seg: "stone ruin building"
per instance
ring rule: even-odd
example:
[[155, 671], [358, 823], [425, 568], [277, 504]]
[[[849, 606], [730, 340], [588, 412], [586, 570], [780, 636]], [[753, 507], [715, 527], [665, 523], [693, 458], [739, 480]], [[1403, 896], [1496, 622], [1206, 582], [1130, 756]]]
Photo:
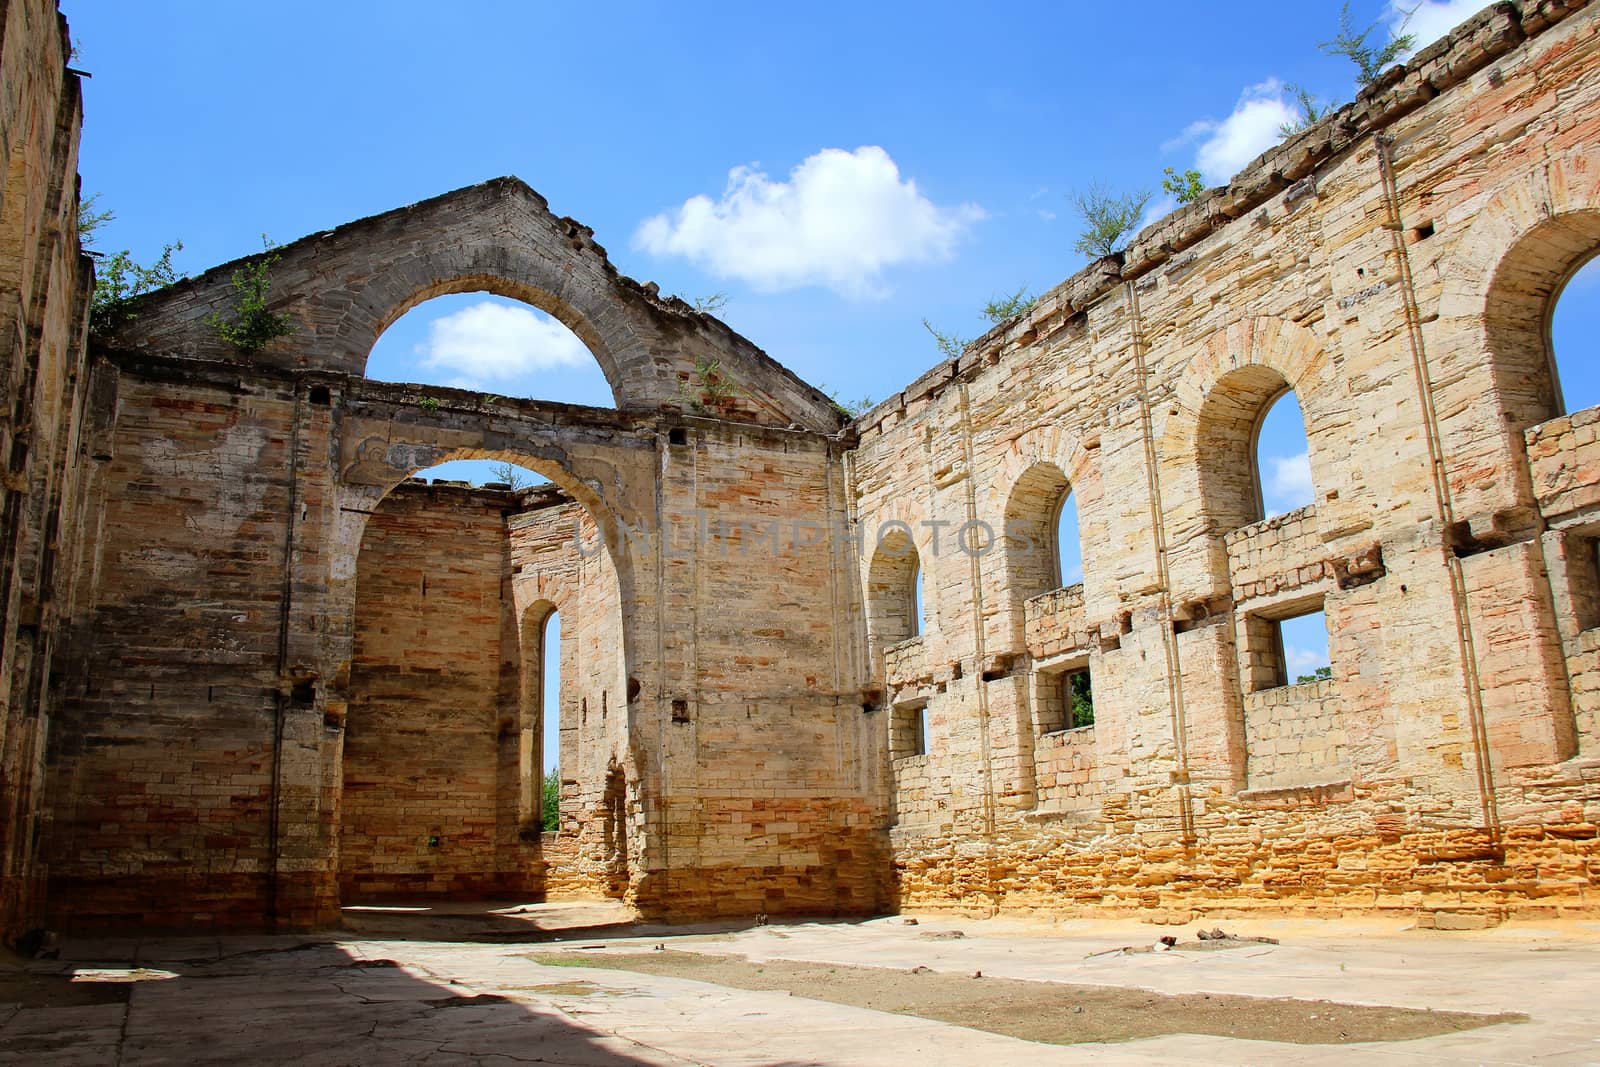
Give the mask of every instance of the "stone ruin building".
[[[1445, 927], [1522, 913], [1594, 915], [1600, 851], [1600, 409], [1565, 413], [1549, 347], [1548, 312], [1568, 277], [1600, 248], [1600, 6], [1565, 0], [1494, 3], [1341, 109], [1048, 292], [1034, 305], [855, 420], [718, 320], [619, 274], [589, 230], [510, 177], [312, 235], [280, 249], [270, 299], [294, 333], [247, 357], [205, 324], [231, 307], [230, 263], [148, 296], [114, 336], [88, 336], [93, 269], [76, 236], [80, 86], [51, 0], [11, 0], [0, 9], [4, 180], [0, 227], [0, 615], [0, 923], [8, 940], [38, 929], [301, 929], [337, 925], [341, 904], [402, 898], [613, 896], [648, 916], [863, 915], [914, 906], [1141, 914], [1396, 911]], [[590, 348], [616, 395], [611, 410], [377, 382], [362, 373], [375, 338], [410, 306], [439, 295], [480, 289], [523, 300], [567, 323]], [[1292, 387], [1306, 423], [1315, 503], [1263, 521], [1252, 439], [1267, 404]], [[530, 491], [418, 483], [415, 472], [457, 456], [515, 461], [554, 482]], [[1321, 609], [1330, 635], [1331, 676], [1288, 685], [1278, 626]], [[1067, 490], [1078, 503], [1085, 577], [1065, 589], [1043, 545]], [[543, 717], [560, 716], [561, 831], [539, 833]], [[557, 609], [564, 623], [561, 707], [541, 707], [544, 622]], [[1075, 727], [1063, 687], [1089, 670], [1096, 721]]]

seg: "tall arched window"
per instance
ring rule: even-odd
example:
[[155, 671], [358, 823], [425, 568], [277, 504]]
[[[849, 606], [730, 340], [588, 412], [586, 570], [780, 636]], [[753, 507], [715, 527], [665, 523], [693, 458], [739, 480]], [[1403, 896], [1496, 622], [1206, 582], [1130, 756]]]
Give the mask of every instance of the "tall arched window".
[[1057, 505], [1054, 527], [1054, 556], [1057, 587], [1066, 587], [1083, 582], [1083, 561], [1076, 496], [1069, 485], [1061, 494]]
[[1256, 428], [1254, 454], [1259, 518], [1265, 518], [1295, 510], [1312, 503], [1314, 498], [1305, 425], [1296, 394], [1289, 389], [1270, 402]]
[[867, 595], [869, 634], [876, 648], [882, 650], [922, 633], [924, 615], [922, 570], [918, 554], [904, 523], [888, 523], [881, 532], [868, 570]]
[[542, 744], [542, 755], [538, 771], [541, 790], [540, 805], [541, 829], [547, 832], [559, 829], [560, 762], [561, 622], [559, 611], [551, 611], [544, 621], [541, 638], [542, 666], [540, 696], [540, 713]]
[[923, 571], [919, 561], [914, 567], [910, 583], [910, 589], [913, 600], [913, 606], [911, 616], [911, 631], [913, 637], [922, 634], [925, 629], [925, 606], [923, 594]]
[[1005, 545], [1008, 581], [1012, 597], [1018, 602], [1081, 580], [1082, 571], [1077, 532], [1077, 509], [1066, 474], [1054, 463], [1040, 462], [1027, 469], [1012, 488], [1005, 507]]
[[1314, 502], [1307, 431], [1296, 394], [1279, 370], [1252, 363], [1232, 370], [1213, 385], [1201, 405], [1196, 439], [1200, 497], [1209, 534], [1220, 536], [1270, 516]]
[[1551, 350], [1557, 378], [1557, 397], [1563, 411], [1573, 412], [1600, 404], [1600, 256], [1589, 259], [1571, 275], [1556, 295], [1551, 312], [1550, 333]]
[[[1600, 249], [1600, 211], [1574, 211], [1547, 218], [1529, 228], [1497, 264], [1484, 307], [1484, 324], [1493, 398], [1509, 431], [1515, 433], [1565, 412], [1576, 411], [1600, 401], [1600, 370], [1596, 370], [1596, 329], [1600, 324], [1600, 312], [1595, 306], [1600, 289], [1600, 267], [1593, 258]], [[1473, 388], [1480, 394], [1486, 392], [1480, 383]]]
[[[564, 324], [530, 304], [482, 291], [442, 295], [415, 305], [389, 325], [375, 343], [366, 366], [366, 376], [375, 380], [487, 391], [505, 396], [607, 407], [614, 405], [612, 389], [586, 344]], [[425, 477], [483, 483], [517, 479], [515, 487], [547, 481], [542, 475], [514, 474], [506, 464], [475, 459], [456, 460], [422, 472]]]

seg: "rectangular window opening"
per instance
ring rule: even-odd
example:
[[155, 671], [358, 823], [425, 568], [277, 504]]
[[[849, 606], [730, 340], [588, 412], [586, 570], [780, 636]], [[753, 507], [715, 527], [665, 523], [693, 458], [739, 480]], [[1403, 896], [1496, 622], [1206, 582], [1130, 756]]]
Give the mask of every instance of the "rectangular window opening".
[[1287, 686], [1320, 682], [1332, 678], [1328, 631], [1321, 598], [1311, 604], [1298, 606], [1282, 613], [1249, 615], [1245, 620], [1243, 672], [1247, 691], [1255, 692]]
[[1571, 534], [1566, 544], [1567, 582], [1572, 609], [1575, 613], [1578, 629], [1587, 630], [1600, 626], [1600, 538], [1586, 534]]
[[1093, 725], [1095, 721], [1091, 670], [1086, 660], [1036, 674], [1034, 694], [1036, 723], [1040, 735], [1065, 731]]
[[1074, 729], [1094, 725], [1094, 711], [1091, 673], [1087, 664], [1081, 668], [1063, 672], [1061, 686], [1064, 725], [1066, 729]]
[[901, 759], [925, 755], [928, 750], [929, 733], [927, 700], [894, 707], [891, 731], [891, 758]]

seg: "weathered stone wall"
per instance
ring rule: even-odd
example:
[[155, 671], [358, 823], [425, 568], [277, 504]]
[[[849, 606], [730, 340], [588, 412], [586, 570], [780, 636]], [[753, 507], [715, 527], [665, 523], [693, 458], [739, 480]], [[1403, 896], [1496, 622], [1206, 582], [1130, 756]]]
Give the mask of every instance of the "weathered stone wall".
[[505, 596], [508, 556], [506, 517], [511, 494], [446, 485], [427, 487], [406, 484], [389, 495], [368, 522], [357, 564], [356, 633], [342, 760], [343, 776], [339, 846], [340, 896], [344, 903], [399, 897], [516, 895], [531, 890], [533, 848], [516, 849], [516, 827], [500, 824], [516, 812], [501, 799], [517, 782], [504, 779], [500, 748], [517, 740], [501, 723], [516, 721], [518, 655], [511, 605]]
[[[1558, 420], [1544, 316], [1568, 273], [1600, 244], [1600, 19], [1591, 7], [1532, 4], [1491, 6], [1326, 122], [1274, 149], [1234, 180], [1141, 233], [1126, 253], [1097, 263], [861, 419], [851, 492], [866, 537], [898, 521], [914, 529], [930, 623], [914, 649], [896, 649], [883, 683], [891, 705], [928, 703], [929, 752], [896, 761], [892, 842], [902, 903], [1066, 908], [1106, 904], [1174, 915], [1215, 908], [1591, 909], [1600, 788], [1594, 727], [1595, 524], [1587, 412]], [[1294, 388], [1307, 423], [1314, 505], [1262, 523], [1252, 455], [1254, 427], [1283, 388]], [[1025, 537], [1006, 536], [1011, 521], [1046, 522], [1040, 487], [1071, 484], [1077, 502], [1085, 568], [1082, 589], [1039, 595]], [[1330, 680], [1288, 687], [1271, 641], [1278, 619], [1325, 610], [1333, 669]], [[1064, 737], [1049, 733], [1050, 672], [1082, 664], [1092, 670], [1096, 725]], [[955, 534], [975, 520], [1002, 535], [990, 551], [963, 552]], [[870, 547], [857, 567], [872, 596]]]
[[94, 387], [86, 356], [85, 319], [92, 272], [78, 245], [76, 167], [81, 111], [80, 79], [66, 69], [69, 35], [55, 4], [41, 0], [16, 0], [0, 7], [0, 153], [0, 397], [0, 641], [0, 939], [10, 940], [40, 924], [45, 873], [40, 851], [46, 828], [45, 764], [52, 719], [48, 677], [65, 618], [73, 611], [79, 571], [75, 564], [91, 519], [85, 509], [82, 455], [87, 399]]
[[256, 922], [272, 908], [273, 842], [274, 788], [283, 760], [278, 724], [294, 694], [279, 687], [287, 574], [285, 516], [296, 508], [288, 471], [296, 397], [280, 383], [215, 385], [122, 375], [114, 398], [116, 429], [96, 476], [103, 509], [97, 552], [89, 564], [98, 580], [76, 623], [82, 635], [65, 658], [51, 764], [50, 901], [52, 929], [71, 924], [174, 926]]
[[[559, 762], [559, 829], [542, 837], [543, 890], [547, 898], [598, 895], [625, 896], [642, 854], [627, 832], [626, 768], [629, 764], [629, 686], [624, 670], [622, 605], [615, 568], [604, 537], [591, 515], [565, 495], [544, 491], [509, 520], [512, 595], [521, 630], [523, 711], [522, 779], [534, 782], [543, 769]], [[559, 708], [543, 706], [543, 648], [551, 612], [560, 612]], [[543, 722], [546, 715], [558, 716], [558, 752], [543, 752]], [[522, 805], [524, 826], [536, 827], [540, 801], [530, 796]], [[624, 789], [616, 789], [620, 771]]]
[[[4, 499], [5, 915], [9, 933], [32, 923], [47, 866], [52, 925], [306, 928], [336, 922], [341, 894], [508, 890], [615, 895], [659, 916], [873, 912], [889, 904], [1132, 909], [1174, 918], [1201, 909], [1591, 910], [1600, 808], [1600, 504], [1593, 411], [1562, 416], [1544, 325], [1551, 299], [1600, 236], [1600, 11], [1577, 2], [1493, 5], [1348, 105], [1071, 279], [846, 429], [819, 395], [720, 324], [617, 275], [590, 233], [511, 179], [489, 183], [299, 241], [284, 250], [271, 297], [297, 330], [250, 361], [224, 349], [202, 322], [226, 297], [230, 264], [146, 300], [89, 373], [80, 364], [84, 272], [70, 253], [76, 96], [38, 3], [7, 5], [5, 248], [13, 320], [11, 467]], [[484, 287], [546, 307], [586, 338], [618, 396], [610, 411], [366, 381], [358, 376], [376, 333], [420, 299]], [[1262, 520], [1251, 449], [1263, 408], [1293, 387], [1306, 420], [1316, 499], [1295, 514]], [[457, 457], [510, 459], [551, 477], [560, 492], [517, 496], [400, 486], [414, 471]], [[1278, 622], [1320, 608], [1329, 626], [1332, 677], [1293, 687], [1274, 646]], [[555, 713], [562, 733], [562, 831], [536, 833], [542, 716]], [[1065, 590], [1045, 549], [1055, 504], [1069, 487], [1077, 500], [1085, 577]], [[561, 708], [539, 706], [541, 625], [557, 609], [564, 623]], [[1095, 724], [1070, 729], [1060, 682], [1081, 668], [1092, 675]], [[720, 360], [737, 399], [691, 404], [706, 358]], [[423, 577], [476, 610], [439, 623], [420, 600]], [[12, 85], [13, 49], [45, 79]], [[37, 785], [49, 718], [48, 778]], [[921, 626], [909, 584], [920, 569]]]
[[682, 445], [669, 444], [662, 479], [663, 512], [660, 682], [665, 714], [642, 723], [636, 746], [660, 790], [646, 799], [652, 824], [650, 875], [639, 893], [646, 906], [673, 914], [862, 913], [880, 908], [883, 888], [881, 715], [863, 710], [861, 650], [845, 620], [860, 616], [852, 571], [837, 444], [816, 435], [705, 422], [685, 432]]

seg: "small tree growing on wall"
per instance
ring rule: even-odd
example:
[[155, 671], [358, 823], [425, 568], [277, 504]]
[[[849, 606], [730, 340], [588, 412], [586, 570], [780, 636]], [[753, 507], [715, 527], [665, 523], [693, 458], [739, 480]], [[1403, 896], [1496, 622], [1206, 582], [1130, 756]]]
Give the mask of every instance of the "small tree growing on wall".
[[[1318, 45], [1326, 54], [1346, 57], [1357, 66], [1357, 83], [1363, 87], [1370, 85], [1388, 67], [1394, 63], [1414, 45], [1415, 37], [1411, 33], [1391, 34], [1387, 43], [1381, 46], [1370, 44], [1368, 39], [1379, 25], [1376, 21], [1358, 32], [1351, 22], [1349, 2], [1342, 6], [1339, 22], [1339, 32], [1331, 39]], [[1401, 27], [1410, 21], [1409, 12]]]
[[524, 470], [508, 462], [500, 462], [491, 467], [491, 477], [493, 481], [508, 485], [513, 490], [519, 490], [527, 487], [533, 483]]
[[95, 242], [95, 233], [102, 225], [115, 221], [115, 213], [112, 209], [95, 210], [100, 194], [96, 193], [78, 203], [77, 227], [81, 246], [87, 249], [92, 248]]
[[1286, 86], [1294, 98], [1297, 112], [1296, 118], [1280, 125], [1279, 131], [1282, 136], [1288, 137], [1319, 122], [1333, 112], [1335, 105], [1331, 102], [1326, 102], [1319, 99], [1305, 87], [1297, 85]]
[[993, 297], [981, 310], [980, 314], [991, 323], [998, 324], [1032, 309], [1037, 302], [1037, 298], [1024, 286], [1011, 293]]
[[1188, 169], [1180, 174], [1172, 167], [1165, 167], [1162, 183], [1163, 190], [1175, 197], [1180, 204], [1186, 204], [1199, 199], [1206, 192], [1202, 173], [1196, 169]]
[[174, 284], [182, 277], [172, 267], [172, 254], [183, 249], [181, 241], [165, 246], [160, 257], [151, 266], [144, 266], [133, 260], [128, 250], [119, 251], [100, 261], [96, 268], [95, 285], [90, 308], [90, 332], [104, 338], [133, 317], [131, 306], [136, 297]]
[[214, 312], [206, 318], [207, 323], [223, 341], [246, 353], [256, 352], [272, 341], [293, 334], [293, 324], [289, 317], [269, 310], [267, 296], [271, 283], [271, 269], [279, 260], [274, 243], [263, 233], [263, 245], [268, 254], [233, 272], [232, 281], [236, 302], [231, 319]]
[[1073, 202], [1085, 225], [1075, 244], [1075, 249], [1093, 260], [1117, 253], [1135, 229], [1151, 197], [1147, 190], [1123, 194], [1113, 194], [1098, 185], [1073, 195]]

